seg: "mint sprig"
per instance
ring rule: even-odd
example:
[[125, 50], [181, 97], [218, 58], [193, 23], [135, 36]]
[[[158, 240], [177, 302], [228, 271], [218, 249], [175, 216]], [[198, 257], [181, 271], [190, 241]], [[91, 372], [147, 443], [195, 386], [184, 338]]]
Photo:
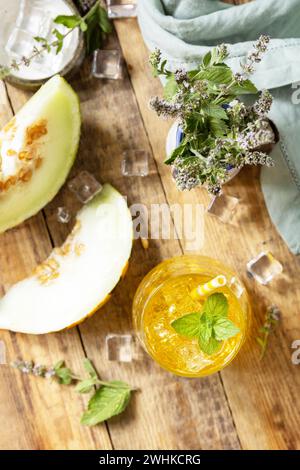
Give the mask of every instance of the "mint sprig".
[[171, 325], [178, 334], [191, 338], [197, 338], [200, 349], [209, 356], [215, 353], [221, 348], [223, 341], [228, 339], [238, 334], [240, 330], [232, 321], [228, 319], [228, 310], [229, 308], [227, 299], [223, 293], [214, 293], [206, 299], [206, 300], [201, 311], [190, 313], [179, 318], [172, 322]]
[[75, 391], [82, 394], [89, 393], [93, 393], [88, 403], [88, 407], [81, 417], [81, 424], [89, 426], [94, 426], [123, 412], [129, 403], [131, 396], [134, 389], [124, 382], [115, 380], [110, 382], [102, 381], [92, 363], [88, 358], [84, 358], [83, 365], [85, 370], [89, 376], [83, 378], [73, 373], [71, 369], [67, 367], [64, 360], [61, 360], [51, 367], [36, 364], [32, 361], [27, 361], [17, 360], [12, 363], [12, 367], [17, 369], [26, 374], [32, 374], [37, 377], [52, 378], [62, 385], [72, 385], [76, 383]]

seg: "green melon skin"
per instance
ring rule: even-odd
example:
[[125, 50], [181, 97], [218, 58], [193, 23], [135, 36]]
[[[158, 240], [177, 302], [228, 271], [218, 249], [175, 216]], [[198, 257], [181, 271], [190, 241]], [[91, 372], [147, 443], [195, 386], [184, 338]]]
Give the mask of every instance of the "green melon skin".
[[56, 75], [43, 85], [15, 116], [17, 129], [24, 128], [24, 132], [27, 127], [42, 119], [47, 121], [47, 134], [40, 139], [42, 144], [39, 152], [42, 158], [42, 165], [36, 169], [28, 182], [21, 182], [12, 187], [5, 193], [0, 193], [0, 233], [19, 224], [37, 213], [48, 203], [52, 200], [66, 180], [75, 159], [77, 153], [80, 137], [81, 118], [79, 101], [78, 97], [70, 85], [61, 77]]

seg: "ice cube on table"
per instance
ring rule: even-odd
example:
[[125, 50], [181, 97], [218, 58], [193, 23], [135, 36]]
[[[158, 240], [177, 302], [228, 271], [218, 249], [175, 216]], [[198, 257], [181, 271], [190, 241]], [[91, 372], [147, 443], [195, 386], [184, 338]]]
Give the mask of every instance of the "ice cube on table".
[[123, 153], [123, 159], [121, 165], [121, 171], [124, 176], [141, 176], [143, 177], [148, 175], [149, 171], [149, 154], [146, 150], [141, 150], [129, 149]]
[[134, 344], [132, 335], [128, 334], [121, 335], [119, 334], [109, 334], [106, 338], [106, 353], [108, 361], [125, 362], [131, 362], [133, 359], [133, 348]]
[[261, 252], [258, 256], [251, 260], [247, 264], [247, 270], [260, 284], [265, 285], [272, 281], [275, 277], [282, 273], [283, 267], [281, 263], [273, 256], [271, 252]]
[[108, 18], [113, 19], [135, 17], [137, 16], [137, 5], [136, 1], [132, 2], [123, 2], [119, 0], [108, 0], [107, 3]]
[[0, 365], [2, 365], [7, 364], [6, 353], [6, 346], [3, 340], [0, 340]]
[[94, 52], [92, 68], [92, 73], [94, 77], [102, 79], [110, 79], [114, 80], [122, 78], [122, 67], [121, 54], [119, 50], [103, 50], [99, 49]]
[[207, 209], [207, 213], [211, 215], [216, 217], [224, 223], [230, 223], [236, 211], [237, 207], [239, 203], [239, 199], [236, 197], [226, 195], [222, 193], [218, 196], [214, 196], [211, 201]]
[[70, 191], [74, 193], [80, 202], [84, 204], [89, 202], [94, 196], [100, 192], [103, 188], [101, 184], [92, 174], [87, 171], [82, 171], [68, 183], [68, 187]]

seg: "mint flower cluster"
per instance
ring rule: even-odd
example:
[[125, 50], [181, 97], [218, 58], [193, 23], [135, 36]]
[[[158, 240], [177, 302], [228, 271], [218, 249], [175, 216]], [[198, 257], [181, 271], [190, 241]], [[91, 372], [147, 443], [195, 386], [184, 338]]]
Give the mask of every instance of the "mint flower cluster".
[[171, 165], [173, 177], [179, 190], [190, 190], [200, 185], [205, 185], [210, 192], [215, 195], [219, 194], [232, 169], [239, 169], [246, 165], [261, 165], [270, 166], [274, 164], [266, 149], [276, 143], [276, 135], [268, 117], [273, 100], [269, 90], [262, 91], [257, 100], [246, 105], [240, 98], [244, 95], [254, 95], [259, 92], [248, 77], [254, 70], [255, 65], [261, 61], [270, 40], [268, 36], [261, 36], [241, 67], [241, 72], [235, 74], [225, 62], [229, 55], [228, 46], [223, 44], [213, 49], [205, 55], [201, 63], [196, 70], [188, 71], [180, 69], [173, 72], [167, 69], [167, 61], [162, 59], [161, 51], [157, 49], [150, 55], [150, 62], [155, 76], [164, 76], [166, 81], [163, 98], [153, 97], [150, 101], [150, 106], [160, 117], [176, 119], [183, 132], [183, 137], [180, 144], [167, 159], [165, 163]]

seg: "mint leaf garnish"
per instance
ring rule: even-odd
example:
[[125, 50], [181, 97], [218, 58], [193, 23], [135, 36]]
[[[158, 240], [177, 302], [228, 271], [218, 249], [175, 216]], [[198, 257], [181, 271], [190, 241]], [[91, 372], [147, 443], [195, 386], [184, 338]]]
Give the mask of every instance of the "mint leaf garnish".
[[199, 312], [195, 312], [197, 313], [191, 313], [179, 318], [171, 323], [171, 325], [175, 330], [178, 333], [189, 338], [193, 338], [198, 337], [199, 333], [200, 325], [200, 317]]
[[213, 332], [213, 325], [211, 320], [208, 315], [204, 312], [200, 318], [200, 324], [198, 338], [199, 338], [199, 342], [208, 343], [208, 342], [212, 336]]
[[211, 355], [215, 353], [221, 348], [222, 342], [218, 341], [213, 337], [210, 338], [207, 342], [203, 342], [200, 336], [199, 337], [199, 345], [201, 350], [208, 355]]
[[207, 298], [204, 304], [203, 309], [207, 314], [208, 315], [215, 318], [220, 317], [227, 317], [228, 313], [228, 303], [227, 299], [223, 293], [214, 293]]
[[229, 338], [234, 336], [240, 332], [240, 329], [230, 320], [226, 318], [220, 318], [215, 321], [215, 322], [213, 326], [214, 335], [217, 340], [222, 341], [220, 340], [225, 340]]
[[127, 383], [120, 381], [103, 381], [99, 376], [91, 361], [86, 357], [83, 362], [84, 368], [90, 377], [83, 378], [73, 373], [71, 369], [67, 367], [64, 360], [57, 362], [54, 366], [48, 367], [44, 365], [36, 364], [32, 361], [26, 361], [18, 360], [13, 362], [11, 366], [24, 373], [33, 375], [37, 377], [50, 378], [55, 378], [59, 384], [66, 385], [71, 385], [77, 382], [75, 389], [76, 393], [88, 393], [92, 392], [93, 394], [88, 404], [88, 408], [84, 413], [81, 419], [81, 423], [90, 426], [95, 425], [116, 415], [121, 413], [127, 406], [131, 397], [132, 392], [136, 390], [130, 387]]
[[178, 334], [191, 338], [197, 338], [200, 349], [207, 355], [211, 355], [217, 352], [221, 347], [224, 340], [234, 336], [240, 332], [239, 328], [230, 320], [227, 318], [229, 306], [226, 296], [222, 293], [215, 293], [207, 298], [203, 306], [202, 311], [190, 313], [172, 322], [171, 325]]

